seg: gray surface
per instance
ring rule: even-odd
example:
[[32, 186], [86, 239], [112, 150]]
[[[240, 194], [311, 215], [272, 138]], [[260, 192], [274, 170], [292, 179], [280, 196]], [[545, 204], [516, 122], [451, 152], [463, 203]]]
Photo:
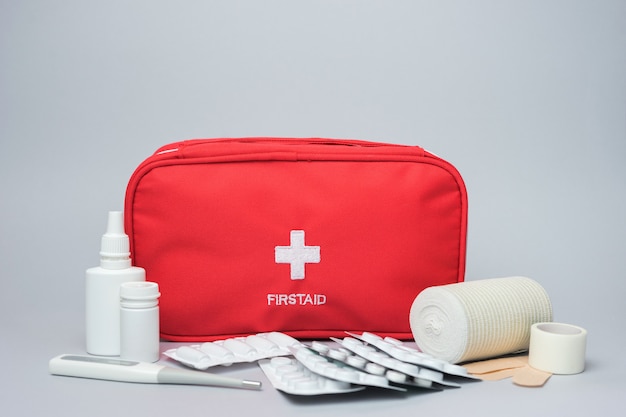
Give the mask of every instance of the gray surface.
[[[116, 1], [0, 1], [0, 219], [1, 333], [0, 354], [5, 370], [0, 389], [2, 415], [185, 415], [308, 415], [328, 411], [344, 415], [559, 415], [618, 414], [625, 390], [624, 327], [626, 204], [626, 3], [622, 1], [477, 1], [413, 2], [331, 1], [310, 2]], [[589, 329], [588, 370], [577, 376], [553, 377], [543, 389], [524, 389], [505, 382], [471, 384], [441, 393], [405, 396], [371, 393], [300, 401], [281, 395], [266, 384], [262, 392], [196, 387], [146, 386], [48, 376], [47, 361], [60, 353], [84, 353], [84, 270], [98, 263], [99, 242], [109, 209], [121, 209], [126, 182], [135, 167], [157, 147], [182, 138], [250, 135], [345, 137], [422, 145], [456, 165], [466, 180], [470, 201], [467, 280], [523, 274], [540, 281], [552, 298], [556, 319]], [[219, 370], [224, 375], [263, 379], [257, 367], [238, 367]]]

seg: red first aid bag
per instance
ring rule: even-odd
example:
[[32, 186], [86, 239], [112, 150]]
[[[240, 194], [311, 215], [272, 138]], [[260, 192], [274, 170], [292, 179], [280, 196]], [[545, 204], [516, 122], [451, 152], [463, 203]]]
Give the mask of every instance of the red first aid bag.
[[412, 337], [409, 322], [409, 311], [414, 298], [425, 288], [464, 280], [467, 216], [467, 196], [462, 178], [452, 165], [419, 147], [349, 140], [321, 139], [242, 138], [238, 139], [203, 139], [178, 142], [163, 147], [137, 167], [129, 182], [125, 202], [125, 230], [129, 236], [134, 264], [145, 268], [148, 280], [160, 284], [160, 329], [162, 338], [175, 341], [204, 341], [277, 330], [303, 339], [345, 335], [343, 331], [368, 332], [404, 339]]

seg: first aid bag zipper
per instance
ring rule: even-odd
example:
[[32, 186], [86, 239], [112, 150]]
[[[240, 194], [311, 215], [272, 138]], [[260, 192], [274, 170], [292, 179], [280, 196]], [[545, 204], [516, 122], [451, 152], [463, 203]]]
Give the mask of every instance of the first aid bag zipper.
[[214, 139], [194, 139], [177, 142], [166, 145], [158, 149], [154, 154], [161, 155], [178, 152], [184, 147], [214, 143], [239, 143], [243, 144], [258, 143], [289, 145], [319, 145], [340, 146], [363, 147], [408, 147], [416, 149], [423, 149], [417, 146], [389, 144], [385, 143], [357, 140], [343, 139], [309, 138], [298, 139], [288, 138], [255, 137], [248, 138], [236, 138]]

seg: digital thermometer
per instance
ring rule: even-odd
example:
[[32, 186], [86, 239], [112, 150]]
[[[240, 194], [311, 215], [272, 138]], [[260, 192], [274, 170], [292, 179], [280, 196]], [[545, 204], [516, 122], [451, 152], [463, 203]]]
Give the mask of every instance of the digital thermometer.
[[49, 360], [49, 372], [54, 375], [58, 375], [135, 383], [172, 384], [199, 385], [259, 390], [262, 382], [236, 379], [204, 372], [167, 367], [153, 363], [140, 362], [92, 356], [64, 354]]

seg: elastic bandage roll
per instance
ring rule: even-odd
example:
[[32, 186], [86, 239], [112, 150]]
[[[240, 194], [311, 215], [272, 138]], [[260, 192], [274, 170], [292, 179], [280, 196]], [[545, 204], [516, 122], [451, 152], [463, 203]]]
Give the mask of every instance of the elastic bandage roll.
[[507, 277], [464, 282], [460, 283], [426, 288], [417, 296], [412, 305], [409, 318], [412, 332], [418, 347], [424, 352], [452, 363], [483, 359], [528, 350], [530, 339], [530, 328], [535, 323], [552, 321], [552, 307], [546, 291], [534, 280], [524, 277]]

